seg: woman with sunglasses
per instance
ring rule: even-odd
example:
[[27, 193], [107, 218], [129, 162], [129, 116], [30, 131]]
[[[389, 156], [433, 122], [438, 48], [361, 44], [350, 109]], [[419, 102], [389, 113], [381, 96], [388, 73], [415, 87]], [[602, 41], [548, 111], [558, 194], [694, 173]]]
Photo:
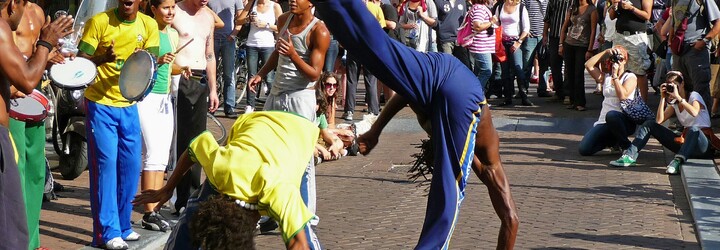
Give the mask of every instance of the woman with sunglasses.
[[[640, 150], [644, 147], [651, 136], [655, 138], [665, 147], [677, 154], [666, 168], [666, 174], [676, 175], [683, 163], [689, 158], [712, 158], [716, 149], [720, 149], [720, 140], [714, 134], [710, 127], [711, 123], [709, 113], [701, 95], [694, 91], [691, 84], [686, 84], [681, 73], [677, 71], [669, 71], [666, 77], [666, 82], [661, 85], [661, 100], [657, 112], [656, 121], [649, 120], [642, 124], [629, 148], [625, 150], [621, 158], [609, 164], [616, 166], [626, 166], [635, 165]], [[678, 120], [685, 129], [679, 137], [671, 130], [661, 125], [666, 120], [674, 115], [676, 115]]]
[[328, 122], [329, 128], [335, 128], [335, 115], [337, 108], [337, 95], [338, 81], [339, 77], [335, 74], [331, 72], [324, 72], [320, 77], [317, 83], [320, 91], [323, 91], [325, 97], [327, 101], [327, 109], [325, 113]]
[[[620, 104], [620, 100], [634, 99], [637, 85], [637, 77], [632, 73], [625, 70], [628, 54], [626, 50], [620, 46], [616, 46], [599, 53], [590, 58], [585, 64], [585, 68], [595, 81], [603, 83], [602, 92], [604, 97], [598, 121], [594, 123], [594, 125], [584, 136], [578, 148], [580, 156], [589, 156], [609, 147], [613, 148], [618, 147], [626, 149], [630, 146], [630, 142], [627, 137], [635, 132], [636, 125], [622, 110]], [[600, 62], [600, 67], [595, 66]]]

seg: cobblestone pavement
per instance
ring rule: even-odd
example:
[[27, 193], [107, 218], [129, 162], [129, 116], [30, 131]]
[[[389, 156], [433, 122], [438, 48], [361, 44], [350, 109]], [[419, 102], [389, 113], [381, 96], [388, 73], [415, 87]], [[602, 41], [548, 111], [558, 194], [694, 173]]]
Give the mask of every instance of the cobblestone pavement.
[[[580, 157], [575, 149], [582, 135], [578, 134], [501, 131], [501, 152], [505, 169], [510, 180], [521, 223], [516, 245], [516, 249], [622, 249], [637, 248], [660, 249], [699, 249], [680, 177], [663, 175], [664, 158], [662, 148], [652, 139], [641, 155], [638, 167], [626, 168], [609, 168], [606, 163], [620, 156], [606, 151], [591, 157]], [[422, 226], [426, 202], [424, 187], [408, 181], [406, 165], [415, 160], [410, 156], [418, 151], [414, 146], [426, 136], [417, 129], [389, 131], [382, 135], [380, 145], [368, 156], [346, 157], [338, 161], [319, 164], [317, 171], [318, 197], [320, 222], [318, 229], [321, 241], [327, 249], [408, 249], [415, 245]], [[89, 244], [91, 228], [87, 172], [74, 181], [60, 181], [68, 191], [59, 193], [60, 199], [44, 204], [41, 219], [41, 245], [54, 249], [76, 249]], [[500, 222], [493, 210], [484, 185], [473, 175], [469, 180], [457, 227], [452, 239], [451, 249], [494, 249]], [[566, 111], [563, 106], [535, 98], [536, 107], [524, 108], [493, 108], [495, 118], [528, 119], [540, 117], [554, 117], [571, 121], [580, 118], [596, 117], [600, 106], [599, 97], [588, 94], [589, 112]], [[281, 236], [276, 232], [256, 237], [257, 249], [284, 249]], [[407, 108], [397, 117], [408, 121], [414, 117]], [[220, 119], [229, 127], [232, 120]], [[133, 218], [138, 221], [141, 213], [134, 213]]]

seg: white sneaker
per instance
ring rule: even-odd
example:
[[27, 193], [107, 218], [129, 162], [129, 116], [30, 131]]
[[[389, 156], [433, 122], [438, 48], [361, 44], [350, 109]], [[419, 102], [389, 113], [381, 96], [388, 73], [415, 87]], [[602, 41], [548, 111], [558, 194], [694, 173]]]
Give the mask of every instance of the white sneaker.
[[248, 114], [254, 112], [254, 107], [253, 107], [249, 105], [248, 104], [245, 108], [244, 114]]
[[105, 243], [105, 249], [110, 249], [114, 250], [121, 249], [128, 249], [129, 247], [127, 243], [120, 237], [116, 237], [110, 240]]
[[124, 240], [127, 241], [136, 241], [140, 239], [141, 235], [135, 232], [133, 232], [127, 236]]

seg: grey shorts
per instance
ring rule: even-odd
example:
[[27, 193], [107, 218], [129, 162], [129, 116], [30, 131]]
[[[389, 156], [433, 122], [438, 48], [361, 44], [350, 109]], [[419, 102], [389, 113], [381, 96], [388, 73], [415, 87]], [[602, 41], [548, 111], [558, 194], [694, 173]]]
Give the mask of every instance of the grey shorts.
[[306, 118], [312, 122], [316, 121], [316, 103], [315, 90], [311, 89], [305, 89], [299, 91], [279, 93], [278, 95], [270, 94], [267, 99], [264, 107], [264, 111], [277, 110], [295, 113]]

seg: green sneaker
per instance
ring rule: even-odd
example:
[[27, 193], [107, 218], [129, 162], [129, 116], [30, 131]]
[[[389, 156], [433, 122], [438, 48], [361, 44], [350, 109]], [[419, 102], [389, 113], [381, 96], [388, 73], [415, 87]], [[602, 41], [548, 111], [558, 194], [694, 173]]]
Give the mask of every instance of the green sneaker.
[[636, 164], [636, 160], [632, 159], [629, 155], [625, 154], [623, 154], [618, 160], [612, 161], [609, 164], [612, 166], [618, 167], [622, 167], [635, 166]]
[[676, 158], [672, 160], [667, 167], [666, 172], [667, 174], [671, 175], [675, 175], [679, 174], [679, 171], [682, 164], [681, 160], [677, 158]]

